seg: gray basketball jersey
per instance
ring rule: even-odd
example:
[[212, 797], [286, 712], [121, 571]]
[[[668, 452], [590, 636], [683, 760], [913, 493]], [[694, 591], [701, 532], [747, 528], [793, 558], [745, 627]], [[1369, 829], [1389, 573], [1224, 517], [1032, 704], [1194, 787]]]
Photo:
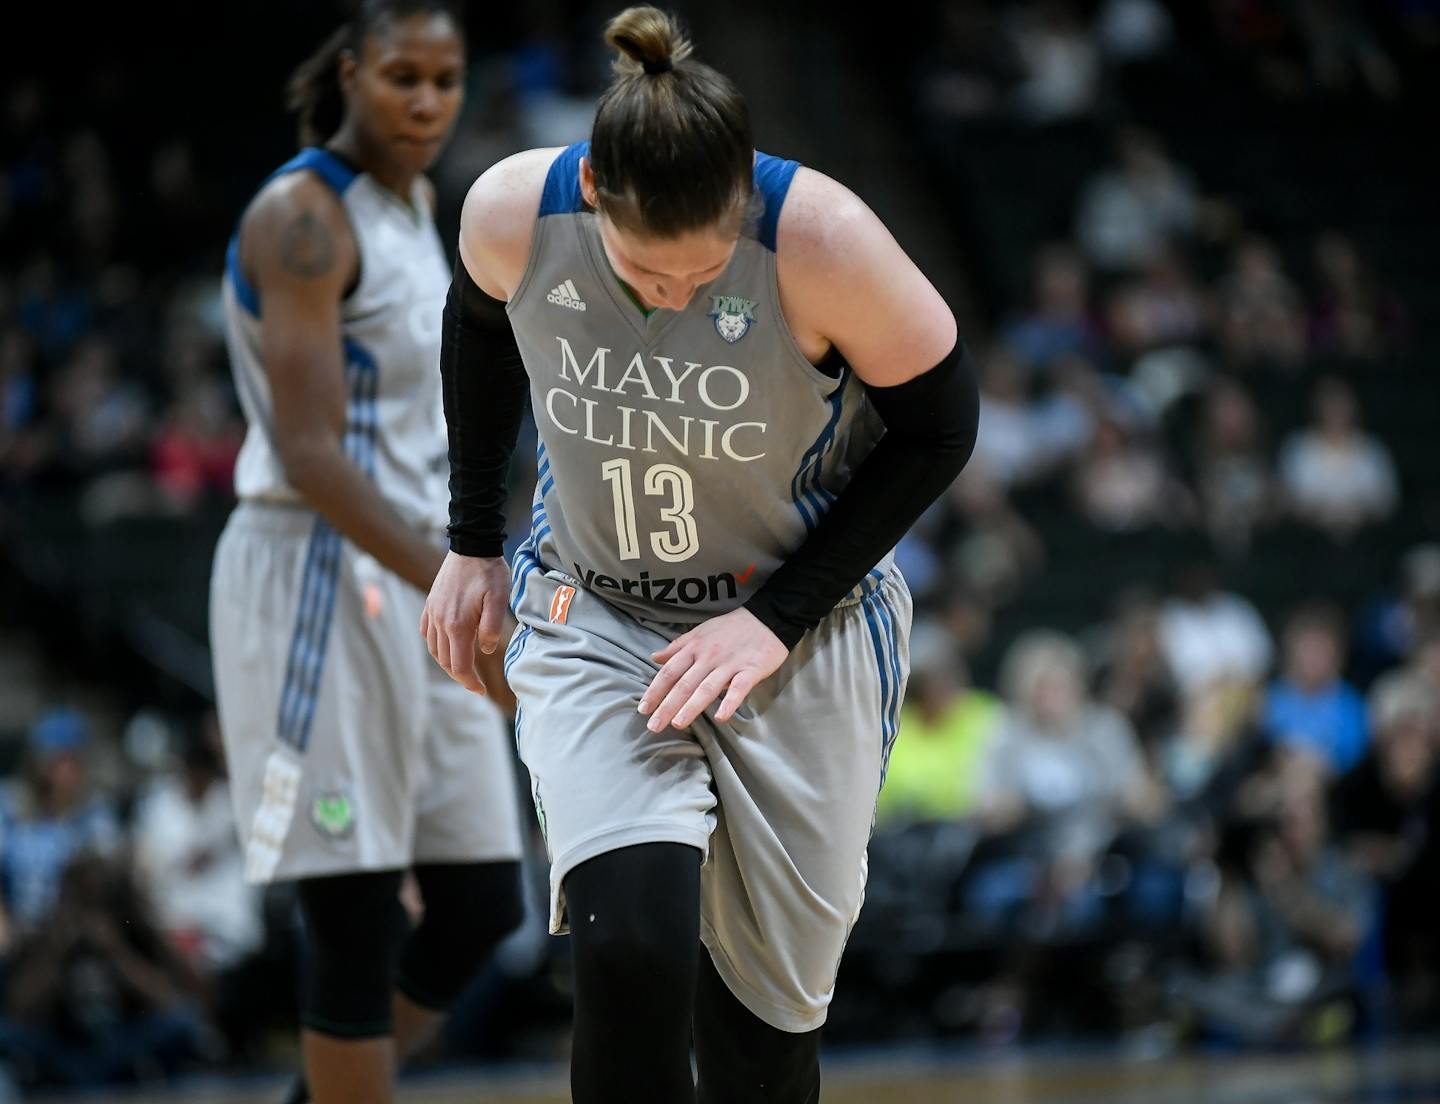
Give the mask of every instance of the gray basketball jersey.
[[[270, 177], [308, 169], [326, 182], [339, 196], [359, 246], [360, 282], [341, 305], [341, 333], [348, 393], [345, 447], [348, 455], [376, 484], [382, 495], [410, 525], [431, 529], [445, 525], [448, 511], [446, 444], [439, 365], [441, 318], [449, 281], [444, 252], [419, 180], [414, 186], [409, 204], [364, 173], [358, 173], [327, 150], [309, 147]], [[230, 243], [224, 289], [227, 342], [235, 383], [249, 427], [234, 474], [237, 495], [240, 499], [299, 504], [302, 498], [287, 482], [273, 440], [273, 403], [261, 352], [261, 297], [239, 268], [238, 235]]]
[[[797, 163], [757, 154], [754, 183], [763, 211], [742, 237], [729, 266], [682, 310], [644, 313], [609, 268], [593, 213], [583, 207], [577, 166], [589, 143], [578, 143], [558, 155], [547, 176], [527, 269], [507, 308], [528, 375], [539, 438], [539, 467], [531, 533], [515, 558], [516, 596], [538, 567], [559, 569], [630, 613], [664, 622], [694, 622], [740, 606], [812, 531], [882, 431], [860, 385], [846, 369], [837, 380], [811, 366], [786, 326], [780, 307], [775, 257], [777, 221]], [[888, 567], [888, 558], [860, 586], [872, 590]]]

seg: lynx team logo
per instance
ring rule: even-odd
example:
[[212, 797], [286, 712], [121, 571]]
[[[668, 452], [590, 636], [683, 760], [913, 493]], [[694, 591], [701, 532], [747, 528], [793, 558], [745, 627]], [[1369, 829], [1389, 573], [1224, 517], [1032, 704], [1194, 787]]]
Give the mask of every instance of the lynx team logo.
[[738, 296], [721, 296], [712, 296], [713, 309], [710, 313], [719, 336], [730, 344], [736, 343], [744, 337], [755, 318], [753, 311], [757, 302]]

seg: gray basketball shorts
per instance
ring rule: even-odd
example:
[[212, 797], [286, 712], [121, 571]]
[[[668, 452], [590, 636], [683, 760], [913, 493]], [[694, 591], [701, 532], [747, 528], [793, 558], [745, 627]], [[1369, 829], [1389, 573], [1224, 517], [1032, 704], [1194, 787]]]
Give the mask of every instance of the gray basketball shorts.
[[418, 630], [424, 595], [354, 547], [308, 509], [243, 502], [232, 515], [217, 545], [211, 583], [210, 620], [218, 711], [248, 882], [260, 883], [436, 862], [509, 861], [522, 854], [517, 783], [508, 723], [496, 705], [456, 684], [430, 657]]
[[868, 595], [840, 606], [801, 640], [780, 670], [753, 690], [731, 721], [720, 725], [709, 710], [686, 731], [649, 732], [637, 702], [658, 670], [650, 655], [691, 626], [648, 622], [621, 611], [560, 572], [547, 571], [522, 553], [517, 561], [511, 601], [520, 622], [507, 653], [509, 681], [520, 703], [517, 737], [552, 864], [550, 929], [557, 934], [568, 930], [563, 880], [576, 865], [608, 851], [645, 842], [678, 842], [702, 850], [701, 933], [719, 974], [748, 1009], [777, 1029], [801, 1033], [824, 1023], [842, 951], [864, 898], [867, 842], [908, 672], [909, 592], [898, 570], [872, 574]]

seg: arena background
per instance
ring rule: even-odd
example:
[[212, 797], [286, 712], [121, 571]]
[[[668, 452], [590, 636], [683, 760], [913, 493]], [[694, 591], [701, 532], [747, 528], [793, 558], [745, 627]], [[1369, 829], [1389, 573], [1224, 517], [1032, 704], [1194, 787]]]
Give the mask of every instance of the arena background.
[[[1427, 1044], [1440, 1015], [1440, 542], [1439, 172], [1434, 154], [1440, 38], [1437, 0], [896, 0], [883, 4], [678, 4], [706, 60], [734, 76], [752, 103], [761, 146], [834, 175], [867, 199], [954, 306], [982, 377], [983, 413], [976, 460], [899, 549], [920, 610], [911, 693], [874, 836], [868, 904], [849, 946], [827, 1035], [828, 1100], [1440, 1100], [1440, 1059]], [[344, 14], [339, 5], [261, 3], [31, 9], [32, 31], [5, 35], [0, 82], [0, 759], [8, 789], [0, 814], [0, 1099], [62, 1091], [39, 1077], [34, 1048], [66, 1040], [80, 1081], [96, 1052], [129, 1054], [88, 1091], [112, 1099], [273, 1100], [296, 1062], [293, 976], [301, 944], [290, 894], [243, 891], [214, 750], [205, 591], [240, 428], [219, 326], [218, 281], [228, 234], [253, 189], [295, 146], [280, 94], [285, 76]], [[471, 4], [468, 107], [436, 175], [443, 240], [453, 244], [460, 198], [478, 172], [512, 150], [581, 138], [609, 69], [598, 30], [617, 4]], [[466, 995], [443, 1042], [418, 1062], [408, 1099], [561, 1100], [569, 1002], [566, 942], [545, 936], [538, 909]], [[46, 937], [71, 930], [127, 940], [167, 972], [169, 999], [139, 1000], [109, 952], [90, 950], [83, 970], [61, 968]], [[186, 1026], [174, 1054], [145, 1043], [159, 1021]], [[534, 477], [520, 449], [512, 497], [523, 509]], [[49, 808], [36, 799], [45, 786], [72, 796]]]

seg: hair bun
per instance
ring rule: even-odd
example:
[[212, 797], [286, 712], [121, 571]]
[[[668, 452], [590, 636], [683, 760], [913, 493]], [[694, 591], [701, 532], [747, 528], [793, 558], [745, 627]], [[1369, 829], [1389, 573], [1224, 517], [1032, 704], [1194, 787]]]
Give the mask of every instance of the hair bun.
[[620, 52], [614, 64], [617, 72], [627, 75], [657, 75], [669, 72], [692, 53], [692, 45], [675, 19], [667, 13], [647, 4], [625, 9], [613, 18], [606, 27], [605, 40]]

